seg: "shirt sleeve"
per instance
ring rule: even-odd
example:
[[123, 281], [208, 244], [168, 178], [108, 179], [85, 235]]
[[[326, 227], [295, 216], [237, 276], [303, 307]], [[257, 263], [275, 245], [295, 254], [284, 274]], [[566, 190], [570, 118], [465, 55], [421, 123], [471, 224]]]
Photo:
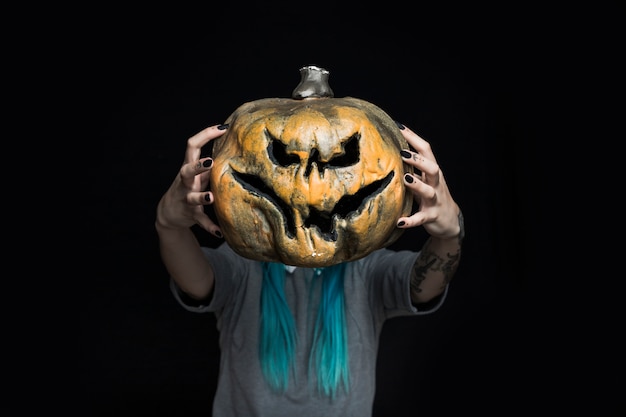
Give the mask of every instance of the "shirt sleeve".
[[249, 269], [251, 261], [236, 254], [225, 242], [216, 248], [201, 247], [214, 272], [215, 280], [215, 285], [211, 296], [203, 300], [195, 300], [185, 294], [176, 283], [173, 279], [170, 278], [170, 288], [176, 301], [184, 308], [189, 311], [200, 313], [213, 312], [224, 303], [224, 297], [231, 293], [232, 286], [236, 285], [234, 278], [245, 276], [248, 267]]
[[387, 249], [379, 249], [356, 263], [360, 273], [368, 276], [371, 284], [373, 297], [377, 297], [382, 305], [388, 317], [408, 315], [421, 315], [433, 313], [439, 309], [447, 297], [448, 284], [441, 294], [429, 302], [415, 305], [411, 302], [410, 283], [413, 266], [420, 252], [406, 251], [395, 251]]

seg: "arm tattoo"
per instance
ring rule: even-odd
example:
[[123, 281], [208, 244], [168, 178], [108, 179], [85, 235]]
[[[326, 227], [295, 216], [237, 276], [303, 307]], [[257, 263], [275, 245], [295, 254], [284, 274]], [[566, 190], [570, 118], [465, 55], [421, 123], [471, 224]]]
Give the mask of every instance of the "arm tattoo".
[[[444, 283], [447, 285], [451, 280], [458, 266], [460, 258], [460, 249], [455, 253], [448, 253], [445, 259], [438, 255], [430, 249], [430, 245], [431, 239], [429, 238], [424, 245], [414, 265], [411, 276], [410, 283], [411, 293], [413, 297], [417, 296], [422, 290], [420, 287], [422, 282], [426, 279], [426, 275], [428, 271], [435, 272], [441, 272], [444, 276]], [[464, 237], [464, 223], [462, 213], [459, 213], [458, 217], [460, 228], [460, 232], [458, 237], [460, 245]]]
[[422, 248], [422, 252], [416, 261], [412, 271], [410, 282], [410, 287], [412, 295], [418, 295], [422, 290], [420, 286], [422, 282], [425, 278], [425, 274], [428, 269], [434, 264], [437, 259], [432, 259], [427, 262], [423, 262], [424, 255], [424, 251]]

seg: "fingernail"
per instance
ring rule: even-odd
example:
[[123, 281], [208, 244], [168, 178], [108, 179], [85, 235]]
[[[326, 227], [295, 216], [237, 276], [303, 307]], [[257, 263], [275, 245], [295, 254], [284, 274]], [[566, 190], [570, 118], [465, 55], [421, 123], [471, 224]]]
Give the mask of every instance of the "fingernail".
[[396, 124], [400, 130], [404, 130], [405, 128], [405, 127], [402, 123], [395, 121]]
[[409, 174], [405, 174], [405, 181], [409, 183], [413, 183], [414, 181], [414, 180], [413, 176]]
[[400, 153], [403, 158], [411, 158], [412, 156], [413, 155], [409, 152], [405, 150], [401, 150], [401, 152]]
[[398, 227], [401, 227], [405, 225], [406, 224], [405, 221], [399, 221], [397, 224]]
[[203, 166], [207, 168], [211, 167], [213, 163], [213, 160], [212, 159], [208, 159], [204, 161], [203, 162]]
[[211, 199], [211, 195], [210, 193], [206, 193], [204, 197], [205, 201], [210, 201]]
[[228, 128], [229, 126], [229, 124], [221, 124], [217, 126], [217, 129], [220, 130], [224, 130]]
[[222, 238], [223, 236], [221, 232], [222, 231], [217, 230], [214, 232], [216, 236]]

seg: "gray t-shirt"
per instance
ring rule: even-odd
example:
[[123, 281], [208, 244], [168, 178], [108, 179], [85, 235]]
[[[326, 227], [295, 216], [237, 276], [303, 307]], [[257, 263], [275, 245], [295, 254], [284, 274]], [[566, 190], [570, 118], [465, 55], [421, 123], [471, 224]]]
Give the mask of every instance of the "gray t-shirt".
[[411, 269], [419, 252], [380, 249], [361, 259], [349, 263], [346, 269], [344, 284], [350, 372], [350, 392], [346, 394], [342, 388], [334, 401], [317, 392], [315, 377], [308, 374], [308, 354], [311, 342], [310, 316], [315, 313], [319, 294], [313, 294], [313, 311], [309, 310], [310, 285], [314, 272], [313, 268], [297, 268], [292, 272], [286, 271], [285, 293], [295, 320], [298, 336], [296, 359], [296, 376], [290, 380], [287, 392], [280, 394], [273, 393], [263, 378], [258, 357], [260, 298], [262, 275], [261, 263], [241, 257], [225, 243], [215, 249], [203, 248], [214, 270], [216, 279], [213, 296], [207, 305], [194, 305], [185, 302], [180, 290], [172, 280], [171, 287], [176, 298], [187, 310], [195, 312], [212, 312], [216, 315], [221, 355], [218, 386], [213, 403], [213, 417], [295, 417], [362, 417], [371, 416], [376, 385], [375, 374], [379, 337], [385, 320], [392, 317], [428, 314], [438, 309], [446, 297], [447, 290], [424, 310], [418, 310], [411, 304], [409, 285]]

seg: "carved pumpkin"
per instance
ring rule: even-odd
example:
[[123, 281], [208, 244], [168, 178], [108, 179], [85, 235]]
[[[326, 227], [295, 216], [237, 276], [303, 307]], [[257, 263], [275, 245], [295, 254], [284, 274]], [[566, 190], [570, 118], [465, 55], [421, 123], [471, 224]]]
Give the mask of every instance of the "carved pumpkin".
[[225, 239], [236, 252], [247, 258], [308, 267], [322, 267], [360, 258], [397, 240], [403, 231], [395, 226], [399, 217], [410, 214], [413, 199], [406, 190], [402, 180], [404, 173], [413, 170], [400, 158], [400, 149], [408, 147], [395, 122], [382, 110], [369, 102], [351, 97], [335, 98], [327, 83], [328, 71], [317, 67], [305, 67], [300, 70], [302, 79], [290, 98], [268, 98], [244, 103], [225, 120], [230, 126], [227, 132], [215, 141], [212, 155], [214, 162], [210, 177], [210, 187], [215, 195], [214, 212], [224, 234]]

